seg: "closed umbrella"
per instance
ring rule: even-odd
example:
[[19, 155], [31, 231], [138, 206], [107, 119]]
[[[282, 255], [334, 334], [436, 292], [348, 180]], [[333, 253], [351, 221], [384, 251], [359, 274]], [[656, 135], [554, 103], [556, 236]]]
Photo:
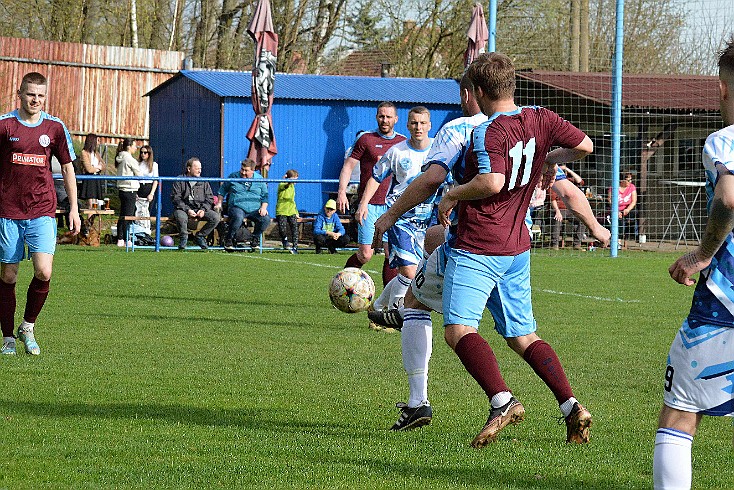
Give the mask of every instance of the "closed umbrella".
[[251, 97], [255, 116], [247, 135], [250, 142], [248, 157], [255, 161], [258, 169], [263, 169], [277, 153], [271, 110], [272, 107], [278, 44], [278, 37], [273, 28], [270, 0], [259, 0], [255, 13], [248, 27], [248, 32], [255, 42], [255, 53], [252, 74]]
[[469, 27], [467, 32], [468, 44], [464, 56], [464, 68], [466, 69], [478, 56], [486, 51], [486, 45], [488, 40], [489, 34], [483, 11], [482, 5], [478, 3], [474, 6]]

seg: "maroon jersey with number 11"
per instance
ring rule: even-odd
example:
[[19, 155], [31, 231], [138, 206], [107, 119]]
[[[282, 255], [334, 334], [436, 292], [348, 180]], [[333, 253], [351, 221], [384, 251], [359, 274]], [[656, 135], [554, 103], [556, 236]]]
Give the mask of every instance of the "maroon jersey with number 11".
[[500, 173], [505, 175], [505, 185], [499, 193], [481, 200], [463, 201], [459, 203], [457, 238], [455, 248], [482, 255], [501, 256], [515, 256], [530, 249], [530, 236], [525, 222], [525, 218], [533, 192], [541, 177], [546, 155], [553, 145], [573, 149], [585, 139], [584, 133], [552, 111], [541, 107], [522, 107], [513, 112], [493, 114], [487, 122], [475, 127], [466, 161], [466, 169], [461, 183], [469, 182], [476, 174]]

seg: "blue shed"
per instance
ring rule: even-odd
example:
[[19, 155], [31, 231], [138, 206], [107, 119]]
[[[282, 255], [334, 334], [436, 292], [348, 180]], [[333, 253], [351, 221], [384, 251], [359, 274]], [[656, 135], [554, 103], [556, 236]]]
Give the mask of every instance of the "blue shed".
[[[458, 83], [454, 80], [358, 77], [288, 74], [276, 74], [272, 112], [278, 153], [273, 159], [269, 178], [281, 178], [287, 169], [294, 168], [299, 172], [300, 180], [338, 179], [346, 150], [353, 142], [357, 131], [375, 129], [376, 104], [385, 100], [394, 102], [399, 110], [396, 131], [407, 135], [407, 113], [414, 105], [424, 105], [431, 111], [432, 137], [445, 122], [461, 115]], [[150, 141], [162, 176], [180, 175], [185, 161], [192, 156], [199, 157], [203, 165], [202, 177], [222, 177], [239, 169], [240, 161], [246, 157], [249, 147], [246, 135], [254, 116], [251, 104], [251, 72], [184, 70], [146, 94], [150, 99]], [[337, 183], [324, 184], [305, 184], [297, 186], [296, 199], [299, 211], [316, 212], [321, 208], [327, 194], [336, 190]], [[163, 186], [164, 212], [170, 211], [169, 186]], [[277, 184], [270, 184], [270, 211], [274, 212]]]

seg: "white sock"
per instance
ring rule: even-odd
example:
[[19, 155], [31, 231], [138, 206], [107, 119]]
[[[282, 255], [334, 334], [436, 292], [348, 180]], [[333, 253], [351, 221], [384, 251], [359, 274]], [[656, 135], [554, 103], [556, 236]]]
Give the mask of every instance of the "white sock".
[[378, 298], [373, 303], [375, 310], [380, 310], [384, 308], [394, 308], [400, 298], [404, 298], [412, 280], [400, 274], [399, 273], [396, 277], [389, 281]]
[[564, 418], [568, 417], [570, 414], [572, 410], [574, 405], [578, 401], [573, 397], [570, 398], [560, 405], [560, 409], [562, 413]]
[[19, 327], [18, 328], [19, 331], [33, 331], [34, 327], [35, 324], [23, 320]]
[[411, 283], [412, 279], [400, 274], [399, 274], [393, 279], [396, 281], [392, 289], [390, 299], [388, 305], [391, 308], [403, 303], [404, 298]]
[[373, 306], [375, 310], [379, 311], [389, 306], [390, 304], [389, 299], [392, 293], [391, 293], [393, 286], [396, 281], [397, 277], [389, 281], [385, 286], [382, 292], [378, 298], [373, 302]]
[[404, 321], [401, 333], [401, 342], [403, 363], [408, 379], [410, 394], [407, 404], [411, 408], [429, 404], [427, 391], [428, 383], [428, 366], [432, 351], [432, 323], [429, 311], [416, 309], [401, 309]]
[[684, 432], [669, 428], [662, 428], [657, 430], [655, 441], [653, 464], [654, 490], [690, 490], [692, 477], [691, 452], [693, 436]]
[[503, 391], [494, 395], [491, 400], [491, 405], [493, 408], [497, 408], [501, 407], [509, 402], [512, 396], [511, 392], [507, 391]]

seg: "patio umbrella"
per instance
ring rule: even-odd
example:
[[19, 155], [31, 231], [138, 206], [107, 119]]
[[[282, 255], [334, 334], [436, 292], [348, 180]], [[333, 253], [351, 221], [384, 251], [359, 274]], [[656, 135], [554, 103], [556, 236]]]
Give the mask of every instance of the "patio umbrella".
[[255, 53], [252, 71], [251, 96], [255, 116], [247, 135], [250, 142], [248, 157], [255, 161], [259, 169], [268, 164], [277, 151], [275, 139], [271, 112], [277, 55], [278, 37], [274, 31], [271, 12], [270, 0], [259, 0], [255, 13], [247, 28], [248, 32], [255, 42]]
[[485, 52], [489, 35], [487, 26], [484, 15], [482, 4], [476, 3], [473, 10], [469, 27], [467, 33], [468, 45], [464, 55], [464, 67], [465, 69], [481, 54]]

